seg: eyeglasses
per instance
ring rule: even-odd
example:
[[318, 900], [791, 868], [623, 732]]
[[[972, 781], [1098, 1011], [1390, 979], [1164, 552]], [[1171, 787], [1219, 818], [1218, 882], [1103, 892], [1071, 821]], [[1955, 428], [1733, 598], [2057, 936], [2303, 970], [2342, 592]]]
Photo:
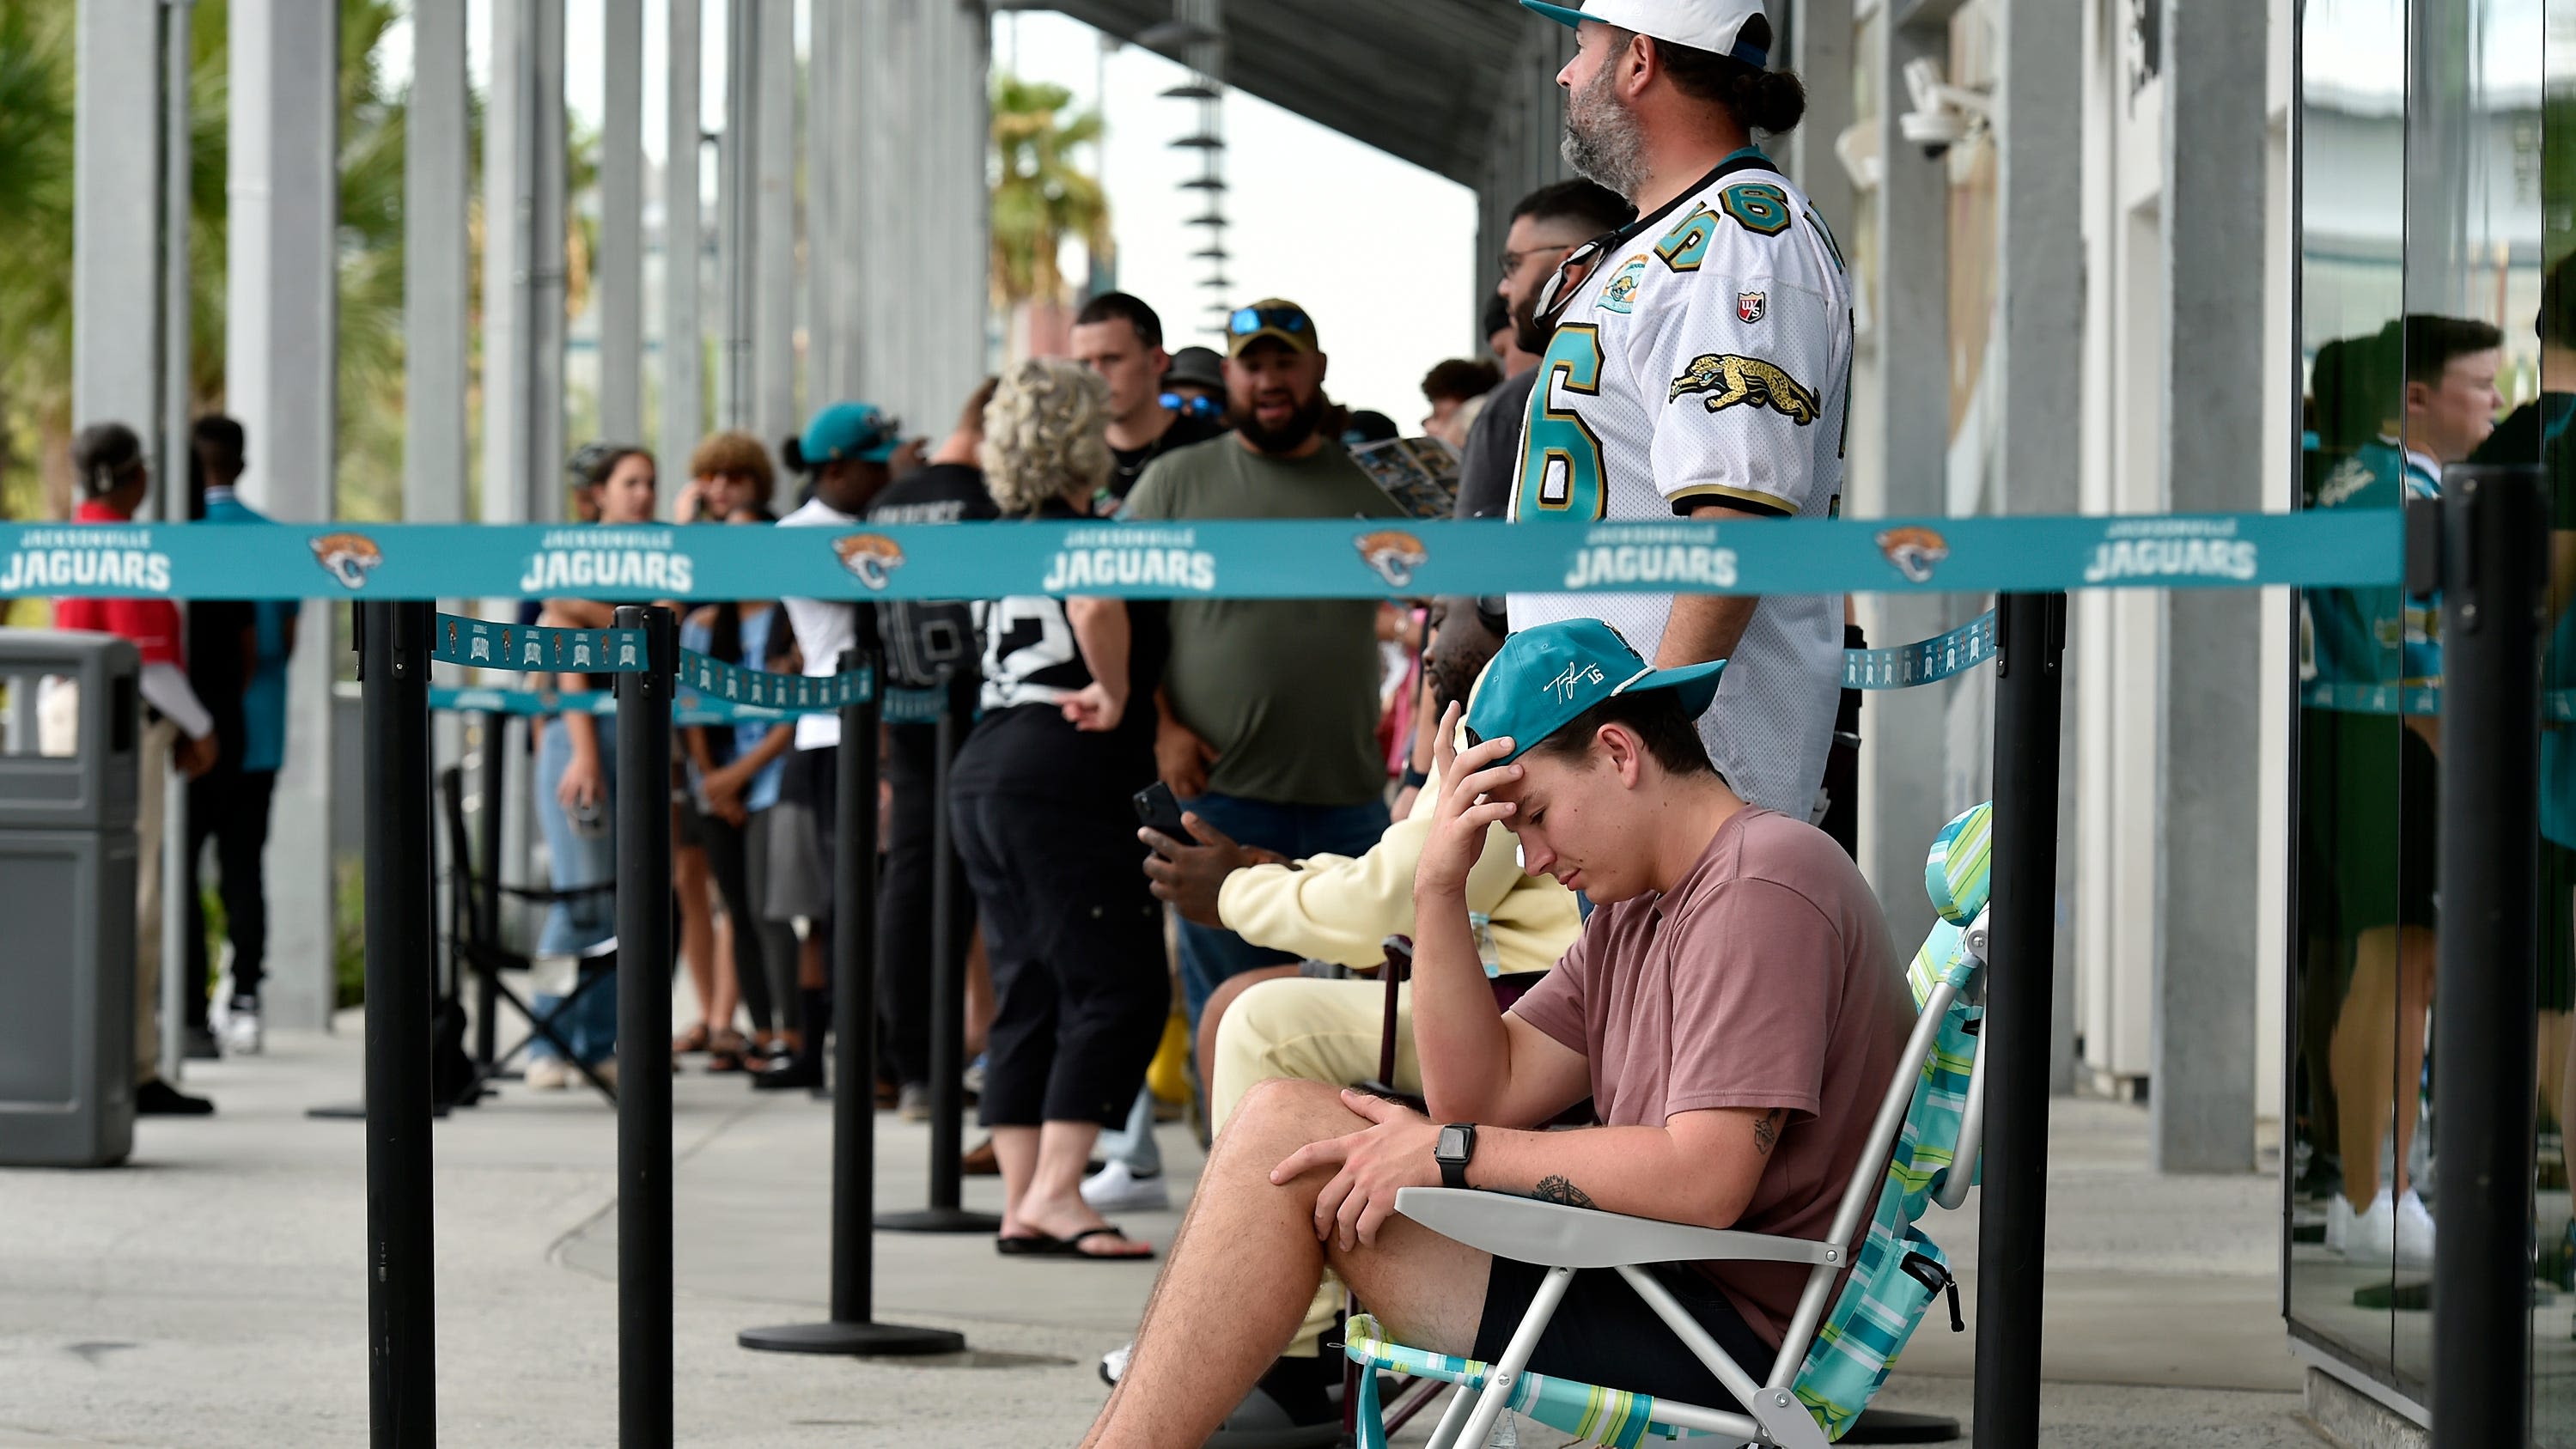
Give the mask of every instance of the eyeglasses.
[[1578, 244], [1560, 244], [1534, 248], [1527, 251], [1504, 250], [1497, 258], [1501, 274], [1505, 276], [1516, 275], [1527, 260], [1553, 253], [1562, 253], [1574, 250]]
[[1228, 330], [1231, 335], [1241, 337], [1272, 329], [1290, 333], [1302, 333], [1307, 329], [1308, 319], [1301, 311], [1291, 308], [1267, 307], [1246, 307], [1234, 311], [1229, 318]]
[[1165, 410], [1176, 412], [1188, 417], [1214, 419], [1221, 411], [1213, 398], [1201, 395], [1185, 395], [1177, 392], [1167, 391], [1159, 394], [1158, 403]]

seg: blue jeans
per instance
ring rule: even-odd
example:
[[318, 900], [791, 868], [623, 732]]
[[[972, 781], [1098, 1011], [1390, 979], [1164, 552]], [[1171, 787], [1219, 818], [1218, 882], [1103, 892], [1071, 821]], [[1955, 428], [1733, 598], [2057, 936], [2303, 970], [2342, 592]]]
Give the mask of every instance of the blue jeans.
[[[1241, 844], [1275, 851], [1293, 860], [1320, 853], [1359, 856], [1378, 843], [1391, 821], [1382, 799], [1351, 806], [1320, 806], [1277, 803], [1211, 793], [1180, 803]], [[1253, 946], [1231, 931], [1202, 926], [1183, 920], [1178, 925], [1185, 1007], [1192, 1032], [1196, 1032], [1204, 1003], [1224, 980], [1256, 967], [1296, 962], [1293, 954]]]
[[[596, 718], [602, 789], [594, 829], [577, 828], [555, 794], [573, 756], [570, 735], [560, 717], [550, 721], [540, 744], [535, 782], [539, 821], [546, 840], [553, 888], [560, 891], [615, 881], [615, 754], [613, 719]], [[537, 948], [542, 955], [578, 955], [615, 938], [614, 891], [552, 903]], [[557, 1024], [581, 1061], [593, 1064], [614, 1055], [617, 1008], [614, 981], [587, 991]], [[543, 1014], [561, 999], [543, 993], [532, 998], [531, 1008]], [[552, 1045], [540, 1037], [530, 1048], [532, 1056], [554, 1056]], [[584, 973], [612, 968], [606, 962], [584, 968]]]

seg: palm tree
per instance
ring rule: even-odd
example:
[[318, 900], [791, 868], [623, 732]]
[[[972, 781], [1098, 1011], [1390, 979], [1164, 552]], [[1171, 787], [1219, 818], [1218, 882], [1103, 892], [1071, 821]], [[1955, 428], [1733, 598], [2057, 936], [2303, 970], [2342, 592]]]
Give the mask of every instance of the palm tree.
[[1005, 74], [997, 77], [993, 88], [991, 134], [999, 166], [991, 190], [991, 288], [996, 309], [1007, 312], [1024, 303], [1062, 305], [1068, 298], [1068, 287], [1059, 265], [1060, 248], [1068, 238], [1078, 238], [1097, 255], [1110, 247], [1109, 211], [1099, 180], [1075, 167], [1071, 154], [1076, 147], [1099, 140], [1103, 124], [1096, 111], [1060, 116], [1073, 99], [1070, 90], [1060, 85], [1030, 82]]

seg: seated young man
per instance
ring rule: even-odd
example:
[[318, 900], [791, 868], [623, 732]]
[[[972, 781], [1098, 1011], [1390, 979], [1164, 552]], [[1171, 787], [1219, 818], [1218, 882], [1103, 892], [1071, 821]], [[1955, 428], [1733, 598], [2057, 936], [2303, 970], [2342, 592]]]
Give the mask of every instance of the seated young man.
[[[1145, 862], [1156, 893], [1188, 919], [1233, 930], [1255, 945], [1366, 971], [1382, 963], [1385, 938], [1415, 932], [1414, 881], [1439, 798], [1436, 768], [1411, 810], [1360, 857], [1321, 855], [1273, 864], [1189, 815], [1202, 839], [1184, 843], [1148, 829], [1139, 834], [1157, 852]], [[1385, 988], [1376, 979], [1318, 979], [1284, 966], [1248, 971], [1221, 984], [1201, 1012], [1200, 1059], [1213, 1128], [1221, 1133], [1247, 1091], [1264, 1080], [1290, 1078], [1342, 1086], [1376, 1075], [1385, 1020]], [[1518, 983], [1533, 981], [1556, 962], [1582, 929], [1575, 895], [1552, 879], [1523, 872], [1510, 831], [1494, 824], [1462, 889], [1464, 906], [1482, 922], [1497, 973]], [[1327, 1394], [1342, 1381], [1340, 1361], [1320, 1349], [1344, 1297], [1329, 1277], [1316, 1291], [1302, 1326], [1210, 1445], [1284, 1442], [1282, 1431], [1309, 1426], [1329, 1445], [1339, 1429], [1340, 1411]], [[1435, 600], [1424, 664], [1437, 708], [1468, 703], [1504, 638], [1499, 603], [1460, 596]], [[1409, 1095], [1421, 1091], [1411, 1023], [1410, 987], [1399, 989], [1393, 1087]], [[1103, 1362], [1113, 1382], [1129, 1358], [1123, 1348]]]
[[[1253, 1089], [1216, 1145], [1120, 1382], [1085, 1444], [1160, 1446], [1201, 1444], [1293, 1334], [1322, 1271], [1331, 1267], [1400, 1341], [1455, 1354], [1497, 1358], [1544, 1270], [1487, 1256], [1392, 1214], [1401, 1188], [1446, 1183], [1703, 1226], [1814, 1238], [1828, 1230], [1910, 1026], [1910, 1002], [1876, 902], [1847, 856], [1813, 826], [1746, 805], [1713, 770], [1690, 720], [1708, 706], [1722, 662], [1654, 672], [1604, 623], [1574, 619], [1513, 635], [1496, 659], [1467, 721], [1472, 748], [1454, 751], [1454, 705], [1436, 741], [1443, 786], [1416, 878], [1415, 1035], [1431, 1117], [1318, 1083], [1274, 1081]], [[1599, 907], [1559, 966], [1507, 1014], [1498, 1010], [1480, 965], [1461, 891], [1494, 822], [1516, 833], [1528, 868], [1588, 894]], [[1733, 1400], [1616, 1274], [1578, 1274], [1529, 1367], [1724, 1409]], [[1760, 1377], [1781, 1338], [1805, 1275], [1798, 1265], [1711, 1262], [1656, 1270], [1716, 1340]], [[1533, 1130], [1589, 1093], [1605, 1126], [1557, 1133]], [[1464, 1160], [1435, 1160], [1442, 1122], [1475, 1126]]]

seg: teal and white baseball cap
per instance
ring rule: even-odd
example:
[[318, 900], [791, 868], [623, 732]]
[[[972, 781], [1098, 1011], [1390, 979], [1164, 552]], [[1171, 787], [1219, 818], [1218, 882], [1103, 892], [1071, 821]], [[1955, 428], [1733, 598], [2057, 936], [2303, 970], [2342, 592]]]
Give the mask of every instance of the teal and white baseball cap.
[[[1586, 19], [1607, 24], [1664, 41], [1736, 59], [1756, 68], [1767, 67], [1767, 44], [1771, 32], [1763, 0], [1580, 0], [1574, 5], [1548, 3], [1544, 0], [1520, 0], [1525, 7], [1573, 28]], [[1742, 33], [1749, 20], [1763, 19], [1762, 43], [1747, 41]]]
[[1464, 723], [1471, 744], [1508, 735], [1514, 746], [1504, 760], [1514, 759], [1611, 697], [1656, 690], [1674, 689], [1686, 715], [1695, 718], [1708, 709], [1727, 661], [1721, 660], [1663, 670], [1652, 669], [1611, 625], [1596, 619], [1573, 619], [1512, 633], [1489, 665]]

